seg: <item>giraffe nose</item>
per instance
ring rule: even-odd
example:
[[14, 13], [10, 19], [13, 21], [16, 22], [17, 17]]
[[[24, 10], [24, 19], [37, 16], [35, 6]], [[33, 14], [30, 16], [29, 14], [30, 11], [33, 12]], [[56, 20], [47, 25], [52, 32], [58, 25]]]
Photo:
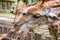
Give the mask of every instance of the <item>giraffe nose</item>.
[[14, 24], [14, 26], [17, 26], [17, 24]]
[[15, 28], [17, 26], [18, 22], [13, 22]]
[[14, 25], [15, 29], [18, 25], [17, 24], [19, 23], [14, 23]]

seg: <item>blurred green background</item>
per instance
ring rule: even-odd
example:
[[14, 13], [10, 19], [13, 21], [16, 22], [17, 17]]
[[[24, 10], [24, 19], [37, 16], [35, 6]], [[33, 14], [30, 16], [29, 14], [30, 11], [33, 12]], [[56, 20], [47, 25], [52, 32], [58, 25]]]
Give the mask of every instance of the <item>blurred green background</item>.
[[[11, 13], [10, 12], [14, 7], [14, 11], [16, 9], [17, 1], [18, 0], [12, 0], [14, 1], [9, 0], [11, 1], [0, 1], [0, 16], [15, 16]], [[38, 2], [38, 0], [27, 0], [26, 3], [29, 4], [33, 2]], [[20, 0], [20, 4], [23, 5], [24, 4], [24, 0]], [[8, 11], [7, 12], [7, 10], [8, 10]]]

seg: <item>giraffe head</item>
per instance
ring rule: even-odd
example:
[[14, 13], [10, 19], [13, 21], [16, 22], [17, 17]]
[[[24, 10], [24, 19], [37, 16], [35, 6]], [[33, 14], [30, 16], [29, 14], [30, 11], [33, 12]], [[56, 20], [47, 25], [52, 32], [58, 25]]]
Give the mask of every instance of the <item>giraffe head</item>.
[[[14, 27], [18, 27], [19, 26], [20, 29], [20, 32], [21, 32], [21, 30], [23, 30], [23, 29], [25, 30], [25, 28], [28, 28], [28, 27], [26, 27], [26, 25], [27, 23], [26, 23], [27, 21], [30, 20], [30, 19], [33, 20], [33, 19], [31, 19], [31, 18], [35, 17], [35, 18], [39, 18], [40, 17], [40, 14], [38, 13], [40, 10], [42, 6], [41, 5], [42, 5], [42, 2], [38, 2], [36, 5], [30, 6], [25, 8], [24, 10], [22, 11], [22, 14], [23, 16], [21, 17], [21, 19], [19, 19], [18, 23], [15, 24]], [[32, 25], [34, 25], [34, 23], [32, 22], [33, 24], [29, 26], [32, 28]], [[40, 6], [41, 6], [41, 7]], [[27, 12], [26, 11], [27, 11]], [[29, 24], [29, 23], [28, 24]]]
[[[46, 15], [46, 16], [51, 16], [50, 11], [52, 10], [48, 7], [40, 5], [42, 4], [42, 2], [38, 2], [36, 5], [30, 6], [23, 9], [23, 11], [21, 12], [22, 17], [21, 18], [19, 18], [19, 20], [17, 24], [15, 24], [15, 26], [21, 26], [21, 30], [28, 27], [26, 27], [26, 22], [30, 20], [30, 18], [33, 18], [34, 17], [34, 18], [40, 18], [40, 16], [43, 16]], [[53, 15], [52, 16], [55, 16], [55, 14]], [[44, 21], [45, 19], [43, 19]], [[18, 19], [16, 18], [16, 19]], [[20, 16], [20, 15], [19, 15]], [[17, 16], [16, 16], [17, 17]], [[41, 20], [41, 19], [40, 19]], [[42, 22], [42, 21], [41, 22]]]
[[18, 22], [23, 15], [22, 14], [23, 10], [26, 8], [26, 4], [21, 5], [19, 1], [17, 5], [15, 12], [16, 10], [15, 16], [14, 23]]
[[[14, 24], [15, 23], [19, 22], [20, 18], [24, 17], [22, 16], [29, 13], [28, 11], [36, 8], [36, 9], [39, 8], [35, 6], [38, 6], [36, 4], [38, 3], [34, 3], [32, 4], [26, 5], [25, 3], [22, 7], [19, 3], [17, 6], [16, 15], [14, 20]], [[39, 5], [40, 5], [40, 4], [39, 3]], [[34, 5], [34, 6], [33, 7], [33, 5]]]

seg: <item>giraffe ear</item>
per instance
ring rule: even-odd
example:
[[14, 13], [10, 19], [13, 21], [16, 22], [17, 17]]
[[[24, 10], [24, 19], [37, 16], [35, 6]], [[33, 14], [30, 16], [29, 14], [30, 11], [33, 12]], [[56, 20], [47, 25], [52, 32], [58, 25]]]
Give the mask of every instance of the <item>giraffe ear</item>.
[[32, 6], [37, 4], [37, 2], [34, 2], [30, 4], [27, 4], [27, 7]]
[[41, 1], [37, 3], [36, 6], [41, 6], [42, 2], [43, 1]]
[[17, 7], [20, 6], [21, 6], [20, 2], [17, 2]]
[[26, 2], [25, 4], [24, 2], [23, 7], [26, 8], [27, 6]]

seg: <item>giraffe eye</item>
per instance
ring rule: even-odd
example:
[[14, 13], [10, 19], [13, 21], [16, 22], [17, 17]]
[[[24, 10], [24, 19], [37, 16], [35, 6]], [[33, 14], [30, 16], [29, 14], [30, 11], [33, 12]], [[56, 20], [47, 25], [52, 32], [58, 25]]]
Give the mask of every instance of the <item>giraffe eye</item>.
[[23, 15], [26, 15], [26, 13], [23, 13]]
[[39, 15], [38, 13], [33, 16], [33, 17], [38, 18], [40, 17], [40, 13]]

